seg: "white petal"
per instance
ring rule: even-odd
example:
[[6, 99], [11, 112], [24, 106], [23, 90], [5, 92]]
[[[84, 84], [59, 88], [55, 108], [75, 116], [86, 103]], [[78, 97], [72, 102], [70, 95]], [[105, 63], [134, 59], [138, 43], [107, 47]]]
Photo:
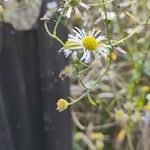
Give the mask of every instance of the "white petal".
[[72, 55], [72, 58], [75, 59], [77, 58], [77, 52], [75, 50]]
[[88, 63], [90, 60], [90, 52], [88, 52], [86, 58], [85, 59], [85, 63]]
[[89, 31], [89, 35], [91, 35], [91, 31]]
[[100, 30], [96, 32], [93, 36], [96, 37], [101, 31]]
[[85, 49], [82, 57], [81, 56], [81, 61], [85, 59], [87, 54], [86, 53]]
[[64, 50], [64, 47], [62, 48], [58, 51], [59, 53]]
[[116, 50], [122, 53], [126, 54], [126, 51], [124, 50], [120, 47], [115, 47]]
[[83, 35], [86, 36], [85, 30], [82, 29]]
[[69, 7], [69, 8], [66, 15], [68, 19], [69, 18], [71, 17], [72, 7]]
[[74, 28], [73, 31], [76, 35], [76, 37], [82, 39], [83, 37], [83, 33], [79, 33], [81, 32], [75, 30]]
[[91, 33], [91, 36], [93, 36], [95, 31], [95, 29], [93, 29]]
[[72, 40], [70, 39], [76, 40], [78, 40], [76, 41], [80, 40], [77, 36], [69, 35], [69, 39]]
[[68, 40], [76, 42], [80, 42], [81, 40], [77, 38], [70, 38], [69, 36]]
[[82, 30], [81, 30], [77, 27], [74, 28], [82, 35], [83, 38], [84, 36], [84, 34]]
[[77, 15], [78, 14], [80, 17], [81, 15], [81, 14], [78, 8], [76, 7], [74, 8]]
[[81, 61], [84, 60], [85, 62], [86, 63], [90, 61], [90, 52], [86, 51], [84, 51], [83, 56], [82, 55]]
[[67, 57], [73, 52], [68, 49], [65, 49], [64, 52], [65, 57]]
[[64, 9], [60, 8], [59, 7], [58, 12], [62, 12], [62, 10]]
[[89, 9], [90, 7], [82, 2], [80, 2], [80, 6], [85, 7], [83, 8]]
[[99, 36], [97, 39], [98, 43], [99, 42], [106, 39], [106, 37], [104, 36]]
[[97, 50], [101, 53], [102, 57], [103, 55], [106, 59], [109, 53], [107, 49], [103, 48], [99, 48], [99, 50]]

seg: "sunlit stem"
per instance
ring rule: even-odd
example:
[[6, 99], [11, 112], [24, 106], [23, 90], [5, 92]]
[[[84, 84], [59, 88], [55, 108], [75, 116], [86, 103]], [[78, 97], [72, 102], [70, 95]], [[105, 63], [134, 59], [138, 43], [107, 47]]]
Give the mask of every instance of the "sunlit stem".
[[140, 29], [141, 25], [138, 25], [129, 35], [117, 42], [111, 45], [112, 46], [116, 46], [126, 41], [127, 40], [133, 35]]
[[111, 0], [106, 2], [95, 4], [88, 4], [88, 6], [92, 7], [96, 6], [100, 6], [103, 5], [108, 4], [114, 1], [115, 0]]
[[126, 15], [127, 15], [135, 22], [140, 25], [145, 25], [149, 24], [150, 16], [147, 17], [146, 21], [141, 22], [143, 21], [139, 21], [132, 15], [127, 11], [125, 11]]
[[58, 18], [56, 23], [54, 27], [53, 34], [55, 36], [56, 36], [57, 30], [57, 28], [63, 16], [65, 11], [66, 11], [65, 7], [62, 12]]
[[71, 105], [72, 105], [76, 103], [86, 96], [93, 90], [94, 90], [94, 89], [96, 86], [107, 73], [109, 70], [111, 63], [111, 61], [109, 61], [109, 63], [107, 67], [103, 73], [95, 82], [92, 87], [88, 90], [81, 96], [75, 100], [71, 99], [74, 100], [68, 104]]
[[[111, 45], [110, 38], [109, 28], [108, 23], [107, 12], [105, 4], [103, 6], [104, 13], [105, 11], [105, 18], [106, 30], [107, 40], [109, 45]], [[104, 0], [101, 1], [104, 3]]]
[[93, 55], [95, 56], [95, 61], [89, 66], [87, 66], [89, 67], [81, 71], [79, 71], [79, 74], [81, 74], [87, 71], [93, 67], [96, 63], [98, 61], [97, 56]]
[[88, 87], [87, 89], [86, 84], [85, 86], [80, 75], [79, 74], [79, 66], [74, 65], [76, 72], [76, 73], [78, 77], [79, 82], [84, 88], [88, 90]]
[[52, 34], [49, 30], [47, 25], [47, 21], [44, 21], [44, 25], [47, 33], [53, 38], [55, 39], [64, 46], [64, 44], [62, 40], [57, 37], [57, 36]]
[[88, 86], [87, 88], [86, 86], [83, 82], [81, 77], [82, 76], [78, 75], [79, 81], [82, 86], [87, 90], [89, 90]]
[[134, 150], [134, 147], [132, 138], [131, 133], [127, 133], [127, 138], [130, 150]]
[[77, 73], [75, 74], [70, 74], [66, 75], [69, 77], [73, 76], [77, 76], [79, 74], [82, 74], [87, 71], [91, 69], [95, 64], [98, 60], [97, 56], [93, 55], [95, 56], [95, 58], [94, 62], [90, 65], [88, 67], [88, 65], [83, 63], [83, 62], [80, 61], [80, 63], [86, 66], [87, 68], [83, 70], [78, 72], [78, 74]]

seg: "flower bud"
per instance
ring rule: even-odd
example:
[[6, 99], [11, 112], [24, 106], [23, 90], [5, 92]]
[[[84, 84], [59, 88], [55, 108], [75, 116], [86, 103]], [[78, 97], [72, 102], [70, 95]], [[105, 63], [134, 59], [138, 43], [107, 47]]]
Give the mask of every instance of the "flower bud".
[[57, 103], [57, 110], [60, 112], [66, 110], [68, 107], [68, 102], [64, 99], [59, 99]]

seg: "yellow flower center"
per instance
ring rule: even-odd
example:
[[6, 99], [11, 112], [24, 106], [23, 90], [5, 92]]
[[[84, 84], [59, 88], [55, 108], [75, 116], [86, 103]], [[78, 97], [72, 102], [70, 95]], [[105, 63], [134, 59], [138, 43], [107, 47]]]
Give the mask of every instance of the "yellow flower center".
[[59, 99], [57, 103], [57, 110], [59, 110], [59, 112], [66, 110], [68, 107], [68, 102], [64, 99]]
[[96, 50], [98, 46], [98, 42], [97, 41], [94, 37], [90, 36], [87, 36], [83, 38], [82, 43], [85, 48], [90, 51], [95, 51]]
[[123, 117], [124, 113], [122, 110], [118, 110], [116, 113], [116, 117], [121, 118]]

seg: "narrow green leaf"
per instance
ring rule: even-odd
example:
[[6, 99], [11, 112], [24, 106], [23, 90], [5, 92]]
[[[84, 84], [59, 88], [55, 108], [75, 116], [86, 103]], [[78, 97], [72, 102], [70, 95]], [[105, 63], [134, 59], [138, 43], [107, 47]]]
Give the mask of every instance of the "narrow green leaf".
[[88, 93], [88, 99], [91, 105], [92, 104], [93, 106], [97, 106], [97, 105]]

